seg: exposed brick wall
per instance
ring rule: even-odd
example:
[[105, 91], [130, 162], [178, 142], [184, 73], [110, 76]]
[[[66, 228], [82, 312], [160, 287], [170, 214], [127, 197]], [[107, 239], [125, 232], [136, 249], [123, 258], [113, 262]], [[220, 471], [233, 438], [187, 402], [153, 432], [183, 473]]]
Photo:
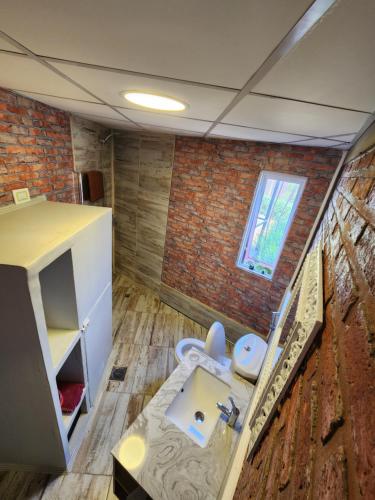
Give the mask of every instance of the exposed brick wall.
[[[289, 282], [341, 154], [333, 149], [310, 148], [254, 142], [177, 137], [176, 141], [162, 281], [171, 286], [261, 333], [267, 333], [272, 311], [277, 309], [285, 289]], [[308, 180], [272, 282], [237, 268], [235, 263], [258, 179], [261, 169], [306, 176]]]
[[77, 183], [73, 171], [73, 162], [69, 118], [67, 113], [48, 106], [33, 100], [17, 95], [4, 89], [0, 89], [0, 205], [8, 204], [13, 201], [11, 190], [25, 187], [29, 188], [31, 197], [41, 194], [45, 194], [49, 200], [56, 200], [75, 203]]
[[324, 243], [324, 287], [325, 323], [290, 391], [251, 463], [245, 461], [234, 499], [264, 498], [307, 499], [375, 498], [375, 368], [374, 351], [375, 315], [375, 147], [369, 152], [347, 164], [323, 219], [318, 236]]

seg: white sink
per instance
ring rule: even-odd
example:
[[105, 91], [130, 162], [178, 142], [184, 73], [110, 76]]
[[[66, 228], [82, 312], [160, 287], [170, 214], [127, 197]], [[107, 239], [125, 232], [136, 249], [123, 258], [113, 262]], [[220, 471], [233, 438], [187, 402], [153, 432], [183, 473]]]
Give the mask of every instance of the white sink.
[[201, 447], [206, 447], [209, 440], [219, 418], [221, 413], [215, 404], [218, 402], [226, 403], [231, 387], [219, 379], [200, 366], [197, 366], [187, 380], [166, 411], [167, 418], [171, 421], [197, 444]]

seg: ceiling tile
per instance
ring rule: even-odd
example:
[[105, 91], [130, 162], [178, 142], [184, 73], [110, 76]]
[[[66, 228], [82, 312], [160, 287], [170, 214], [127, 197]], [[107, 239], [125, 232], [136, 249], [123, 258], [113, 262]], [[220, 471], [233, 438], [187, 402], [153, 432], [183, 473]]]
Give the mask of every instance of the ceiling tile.
[[336, 140], [350, 142], [355, 138], [356, 134], [357, 133], [351, 133], [353, 134], [348, 134], [329, 136], [325, 138], [330, 139], [334, 139]]
[[351, 144], [349, 143], [345, 143], [335, 146], [334, 147], [335, 149], [344, 150], [346, 151], [350, 149], [351, 148]]
[[374, 0], [341, 0], [325, 17], [286, 57], [279, 61], [276, 65], [254, 89], [257, 92], [299, 99], [371, 112], [375, 110], [375, 39], [374, 32], [375, 4]]
[[211, 122], [190, 119], [181, 117], [143, 111], [133, 110], [126, 110], [126, 116], [132, 120], [140, 124], [156, 126], [176, 130], [183, 130], [187, 132], [199, 132], [203, 133], [206, 132], [211, 124]]
[[249, 140], [271, 142], [284, 143], [306, 139], [309, 137], [288, 134], [256, 129], [223, 124], [219, 124], [214, 128], [210, 134], [210, 136], [225, 137], [239, 139]]
[[15, 46], [11, 44], [7, 41], [5, 39], [1, 38], [1, 34], [0, 37], [0, 50], [4, 50], [14, 52], [20, 53], [20, 50], [15, 47]]
[[25, 0], [2, 0], [0, 13], [2, 30], [36, 53], [66, 59], [128, 69], [135, 71], [238, 88], [244, 84], [310, 5], [312, 0], [237, 0], [235, 4], [226, 0], [185, 1], [161, 0], [154, 2], [147, 0], [93, 0], [89, 2], [33, 0], [32, 6], [23, 17], [20, 13], [25, 9]]
[[81, 101], [49, 96], [45, 96], [40, 94], [18, 91], [18, 93], [46, 104], [57, 108], [74, 113], [85, 113], [109, 118], [120, 119], [122, 118], [114, 111], [106, 105]]
[[189, 136], [200, 137], [204, 134], [201, 132], [196, 132], [184, 130], [179, 128], [163, 127], [150, 125], [141, 123], [140, 125], [145, 129], [152, 132], [165, 134], [180, 135]]
[[268, 98], [260, 96], [248, 95], [230, 112], [226, 115], [224, 119], [226, 123], [296, 134], [322, 137], [340, 134], [346, 134], [355, 130], [359, 130], [362, 125], [367, 119], [368, 115], [363, 113], [359, 113], [303, 103], [282, 99]]
[[207, 120], [215, 120], [219, 114], [223, 111], [236, 94], [235, 92], [220, 90], [153, 79], [124, 74], [81, 67], [69, 64], [55, 63], [51, 63], [61, 71], [82, 85], [97, 96], [112, 105], [135, 109], [143, 109], [127, 101], [120, 93], [125, 90], [140, 90], [158, 93], [173, 97], [179, 99], [189, 105], [184, 111], [177, 113], [178, 116], [184, 116]]
[[139, 130], [133, 123], [126, 120], [122, 120], [112, 119], [100, 116], [90, 114], [78, 113], [74, 113], [78, 116], [94, 122], [105, 126], [109, 128], [117, 129], [134, 130], [134, 129]]
[[75, 99], [92, 100], [91, 96], [86, 93], [45, 67], [26, 56], [12, 55], [4, 53], [0, 53], [0, 86], [7, 88], [21, 90], [27, 92], [37, 92]]
[[[335, 147], [343, 145], [343, 143], [338, 141], [331, 140], [325, 139], [310, 139], [308, 140], [300, 141], [293, 143], [292, 144], [292, 145], [301, 146], [306, 145], [304, 146], [319, 147], [331, 147], [335, 148]], [[349, 148], [349, 143], [348, 146]]]

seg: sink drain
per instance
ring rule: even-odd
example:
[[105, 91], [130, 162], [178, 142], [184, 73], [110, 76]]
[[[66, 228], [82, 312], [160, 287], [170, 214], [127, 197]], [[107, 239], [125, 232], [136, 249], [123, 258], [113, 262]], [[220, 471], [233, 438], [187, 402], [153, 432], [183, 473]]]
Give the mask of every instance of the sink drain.
[[196, 411], [194, 416], [196, 421], [196, 422], [201, 423], [205, 422], [204, 421], [204, 413], [200, 411]]

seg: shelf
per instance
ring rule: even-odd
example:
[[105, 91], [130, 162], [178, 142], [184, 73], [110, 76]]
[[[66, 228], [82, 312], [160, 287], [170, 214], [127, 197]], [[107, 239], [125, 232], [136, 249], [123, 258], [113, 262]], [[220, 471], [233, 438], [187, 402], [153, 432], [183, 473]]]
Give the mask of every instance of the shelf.
[[72, 413], [64, 413], [62, 414], [64, 426], [66, 430], [67, 434], [68, 433], [73, 422], [80, 408], [85, 397], [86, 391], [86, 387], [85, 387], [82, 392], [81, 398], [79, 402]]
[[78, 341], [80, 337], [80, 330], [71, 330], [63, 329], [47, 328], [48, 338], [53, 366], [56, 374], [58, 372], [74, 347]]

